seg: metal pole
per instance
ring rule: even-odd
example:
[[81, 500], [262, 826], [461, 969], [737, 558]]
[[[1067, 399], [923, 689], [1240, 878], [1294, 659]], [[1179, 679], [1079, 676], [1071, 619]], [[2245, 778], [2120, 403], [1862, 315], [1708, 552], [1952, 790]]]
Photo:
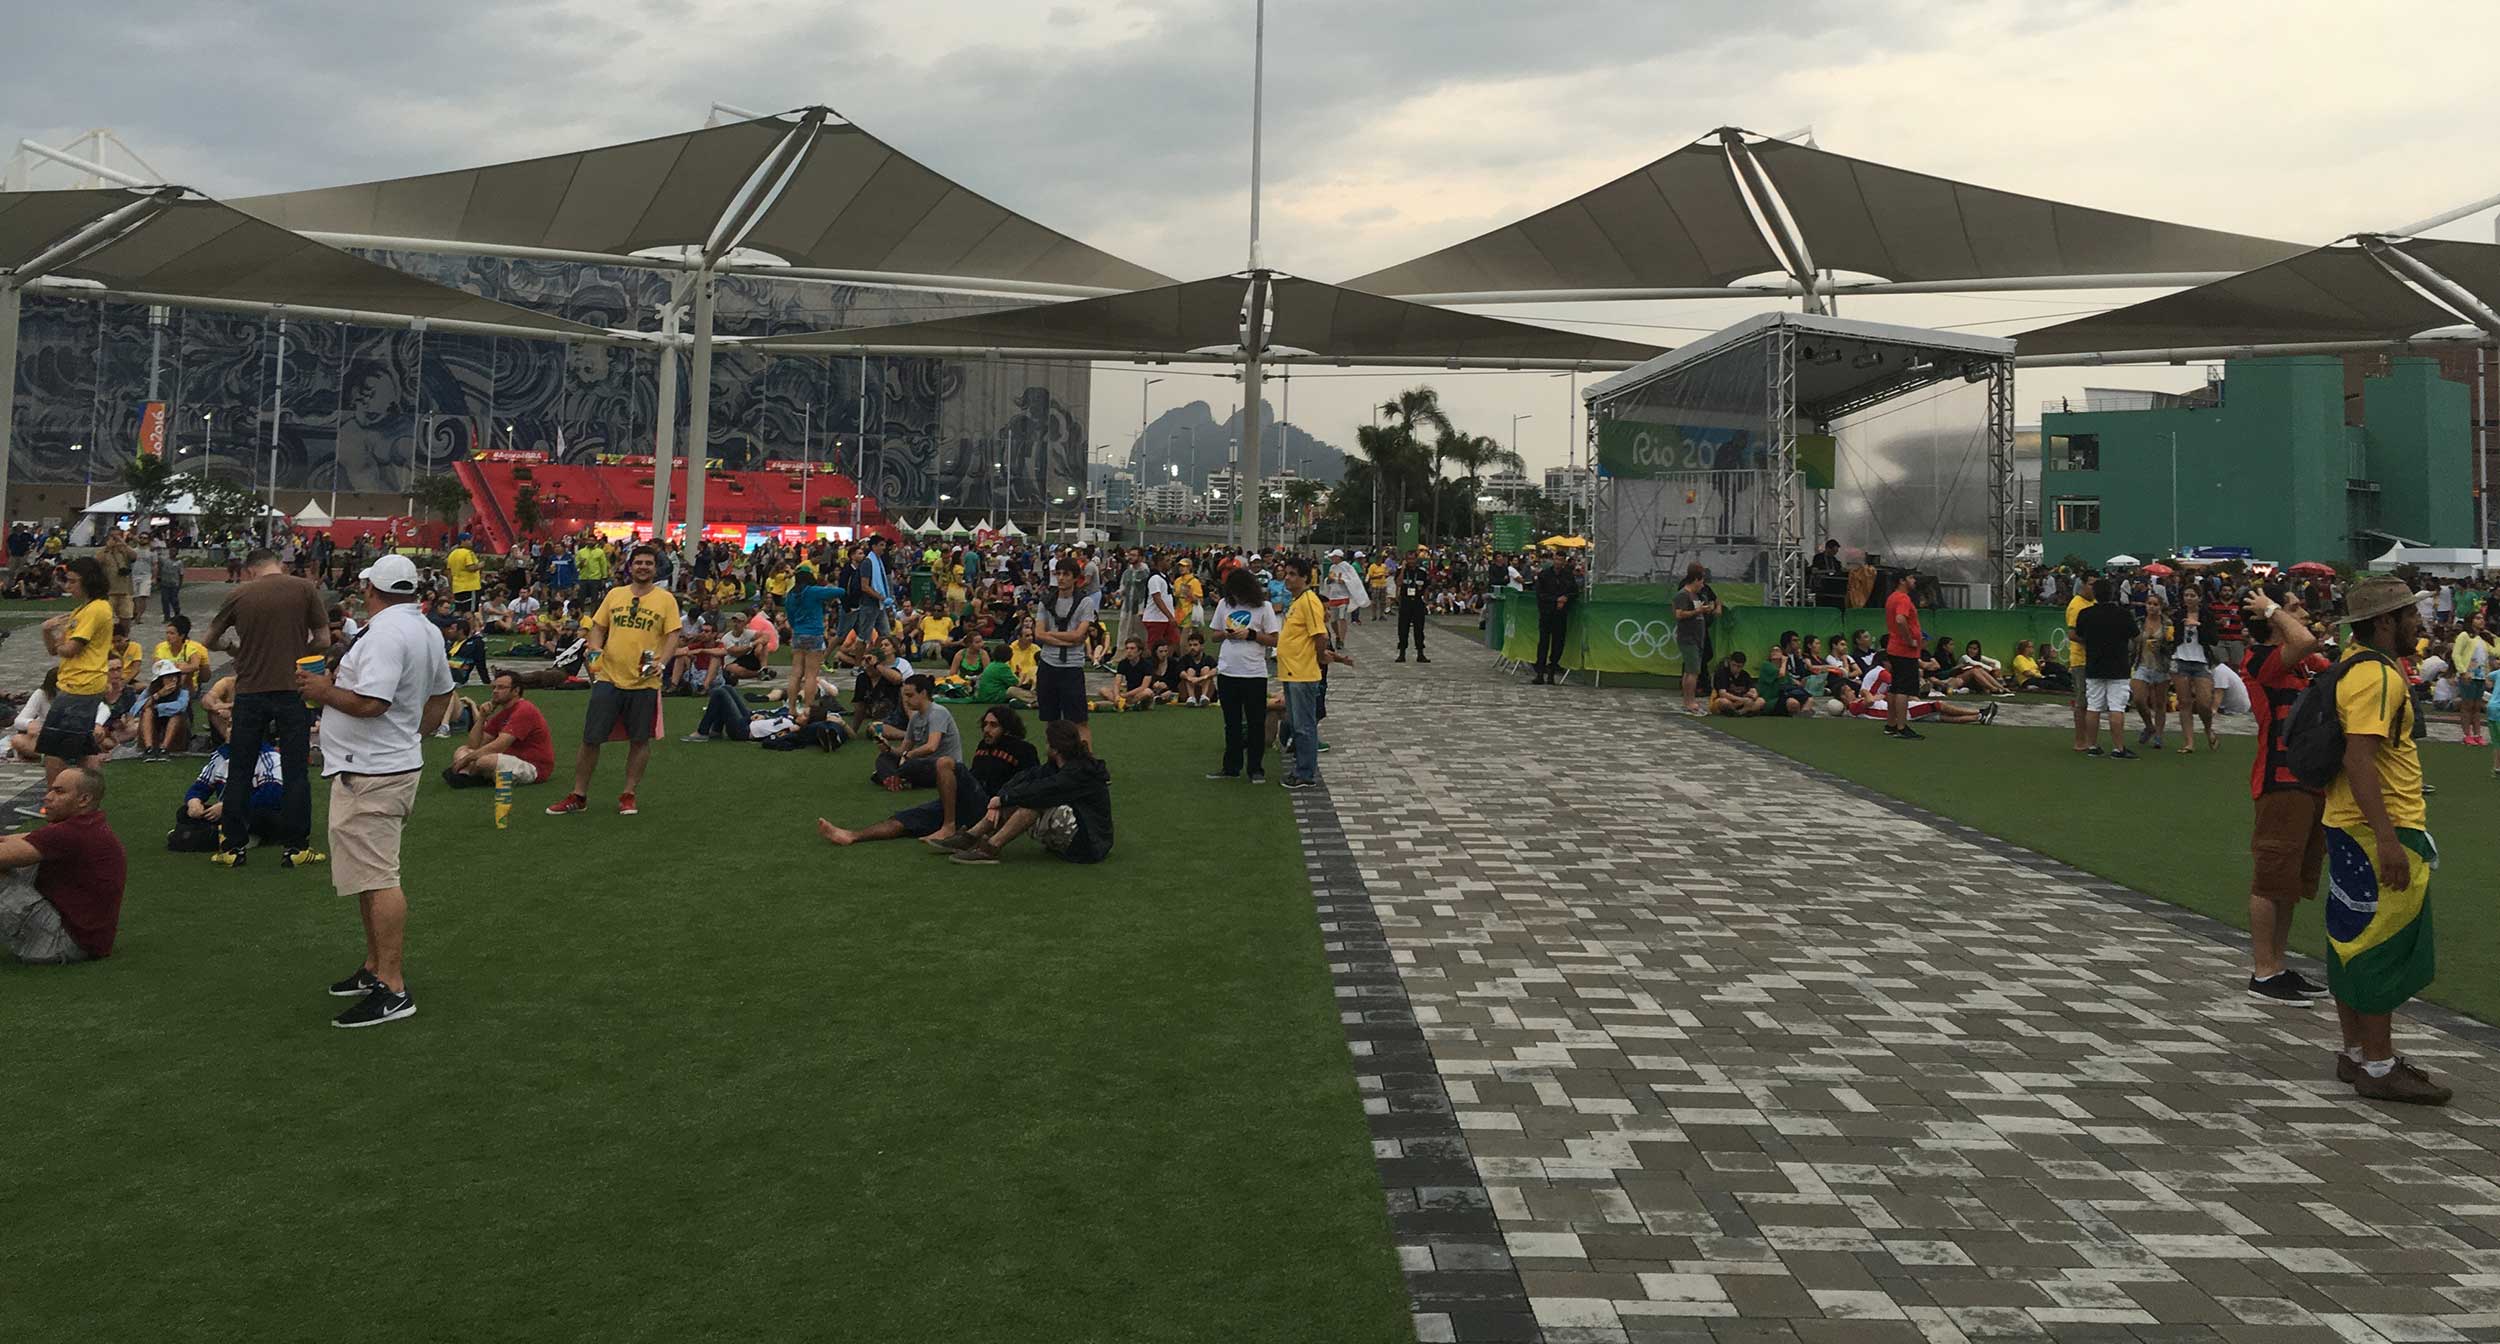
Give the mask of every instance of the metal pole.
[[860, 358], [861, 377], [857, 418], [857, 443], [855, 447], [855, 463], [859, 470], [853, 480], [854, 541], [858, 539], [862, 524], [863, 502], [861, 496], [864, 485], [868, 385], [867, 376], [867, 355], [863, 353]]
[[651, 513], [655, 543], [665, 547], [665, 528], [670, 510], [675, 466], [675, 438], [679, 398], [678, 339], [683, 311], [682, 305], [673, 301], [664, 310], [661, 328], [663, 343], [658, 350], [658, 386], [653, 448], [654, 477]]
[[2477, 547], [2482, 553], [2477, 556], [2477, 573], [2488, 572], [2488, 552], [2490, 545], [2490, 512], [2488, 458], [2488, 423], [2486, 403], [2486, 365], [2492, 347], [2477, 347], [2475, 354], [2475, 445], [2476, 449], [2478, 518]]
[[10, 462], [13, 453], [18, 351], [22, 296], [20, 285], [6, 279], [0, 279], [0, 530], [8, 523], [7, 485]]
[[687, 450], [686, 530], [681, 552], [685, 563], [692, 564], [702, 529], [708, 453], [714, 313], [718, 277], [708, 268], [696, 273], [693, 306], [693, 350], [689, 374], [690, 420]]
[[802, 469], [800, 473], [801, 496], [799, 514], [801, 523], [805, 524], [808, 517], [807, 502], [808, 498], [809, 468], [812, 444], [812, 399], [803, 407], [802, 458]]
[[[1253, 271], [1248, 293], [1244, 369], [1244, 417], [1239, 464], [1235, 467], [1235, 491], [1238, 496], [1241, 476], [1246, 473], [1255, 486], [1261, 474], [1261, 413], [1263, 406], [1263, 352], [1266, 339], [1265, 314], [1270, 276], [1266, 271]], [[1250, 552], [1260, 550], [1260, 518], [1255, 504], [1245, 517], [1239, 545]]]
[[2176, 435], [2174, 431], [2170, 436], [2170, 477], [2171, 513], [2170, 550], [2173, 555], [2177, 554], [2178, 546], [2177, 444]]
[[[274, 510], [277, 491], [276, 476], [283, 409], [285, 361], [287, 346], [286, 318], [281, 317], [278, 322], [276, 356], [269, 443], [269, 470], [268, 495], [270, 506]], [[265, 514], [262, 520], [263, 545], [272, 544], [272, 527], [269, 519]]]
[[[1283, 371], [1283, 404], [1279, 427], [1279, 447], [1282, 474], [1290, 474], [1292, 469], [1290, 415], [1290, 367]], [[1277, 531], [1278, 543], [1282, 544], [1286, 528], [1286, 506], [1280, 486], [1279, 513]]]
[[1567, 459], [1567, 535], [1578, 536], [1576, 507], [1579, 491], [1579, 439], [1575, 433], [1578, 404], [1576, 393], [1576, 371], [1564, 374], [1567, 379], [1566, 437]]
[[[332, 486], [328, 511], [334, 524], [338, 516], [338, 488], [339, 466], [337, 459], [337, 440], [334, 432], [333, 444]], [[342, 340], [341, 349], [340, 372], [336, 385], [343, 393], [347, 384], [348, 346], [354, 337], [342, 324], [341, 333]], [[334, 425], [339, 417], [334, 413]]]
[[1256, 1], [1254, 23], [1253, 106], [1250, 169], [1250, 204], [1248, 268], [1254, 272], [1259, 269], [1261, 182], [1261, 161], [1263, 114], [1264, 0]]

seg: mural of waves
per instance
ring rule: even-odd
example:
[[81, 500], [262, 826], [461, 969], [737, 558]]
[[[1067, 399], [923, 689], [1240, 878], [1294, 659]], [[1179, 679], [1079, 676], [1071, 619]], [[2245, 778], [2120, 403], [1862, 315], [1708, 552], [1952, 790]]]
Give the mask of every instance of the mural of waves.
[[[476, 446], [539, 448], [572, 460], [653, 450], [658, 352], [600, 345], [387, 330], [176, 309], [155, 320], [144, 306], [30, 295], [24, 304], [10, 478], [18, 484], [78, 484], [91, 465], [72, 445], [93, 445], [96, 481], [115, 480], [132, 455], [151, 382], [168, 406], [169, 448], [184, 468], [266, 485], [273, 460], [280, 490], [375, 495], [404, 493], [416, 476], [441, 472]], [[1047, 493], [1060, 499], [1083, 480], [1090, 380], [1086, 365], [1002, 360], [770, 355], [719, 348], [714, 357], [708, 453], [733, 468], [804, 456], [861, 475], [890, 514], [917, 519], [933, 512], [979, 515], [1009, 507], [1029, 518]], [[550, 262], [376, 251], [370, 258], [448, 285], [596, 326], [653, 328], [672, 281], [664, 272]], [[723, 335], [763, 335], [910, 321], [1016, 305], [1011, 301], [737, 276], [721, 281], [717, 318]], [[282, 411], [272, 416], [273, 391], [283, 379]], [[691, 411], [680, 397], [679, 444]]]

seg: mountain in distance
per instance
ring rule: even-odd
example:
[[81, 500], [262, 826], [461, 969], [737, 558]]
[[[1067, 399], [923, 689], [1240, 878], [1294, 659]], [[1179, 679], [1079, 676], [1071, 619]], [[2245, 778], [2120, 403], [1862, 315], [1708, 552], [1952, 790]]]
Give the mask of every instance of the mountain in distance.
[[[1133, 457], [1094, 465], [1092, 478], [1097, 486], [1133, 462], [1142, 485], [1178, 478], [1194, 491], [1204, 491], [1209, 474], [1226, 469], [1243, 418], [1237, 410], [1218, 422], [1208, 402], [1197, 401], [1167, 410], [1152, 421], [1142, 435], [1132, 437]], [[1261, 471], [1271, 476], [1287, 465], [1304, 478], [1333, 483], [1343, 478], [1347, 456], [1339, 449], [1290, 424], [1279, 424], [1271, 405], [1262, 402]], [[1175, 478], [1168, 469], [1176, 463], [1181, 470]]]

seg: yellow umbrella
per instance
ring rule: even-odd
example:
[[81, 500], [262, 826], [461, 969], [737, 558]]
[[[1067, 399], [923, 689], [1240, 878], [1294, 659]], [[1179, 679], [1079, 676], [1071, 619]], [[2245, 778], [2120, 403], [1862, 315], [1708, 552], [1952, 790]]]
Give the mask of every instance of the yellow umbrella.
[[1586, 538], [1577, 536], [1558, 536], [1546, 538], [1540, 545], [1549, 548], [1584, 548], [1591, 545]]

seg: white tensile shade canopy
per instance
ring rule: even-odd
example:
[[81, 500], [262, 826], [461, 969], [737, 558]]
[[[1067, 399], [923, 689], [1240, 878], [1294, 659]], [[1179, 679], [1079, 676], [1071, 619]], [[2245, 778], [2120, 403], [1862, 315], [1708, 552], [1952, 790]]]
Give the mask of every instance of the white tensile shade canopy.
[[[2428, 299], [2422, 290], [2400, 278], [2362, 246], [2323, 247], [2241, 274], [2142, 302], [2017, 335], [2018, 351], [2027, 359], [2093, 352], [2144, 352], [2313, 343], [2359, 345], [2399, 341], [2458, 323], [2460, 315]], [[2486, 305], [2500, 299], [2500, 245], [2429, 240], [2397, 240], [2383, 245], [2431, 266]]]
[[304, 507], [295, 514], [292, 520], [296, 525], [308, 527], [326, 527], [335, 522], [331, 515], [321, 507], [318, 501], [308, 500]]
[[959, 518], [950, 522], [946, 527], [941, 530], [941, 534], [949, 538], [962, 538], [972, 535], [971, 529], [964, 526]]
[[[1238, 351], [1247, 281], [1240, 277], [1218, 277], [1116, 295], [898, 325], [779, 336], [746, 343], [754, 347], [828, 352], [1001, 351], [1067, 358], [1147, 355], [1176, 359], [1198, 351]], [[1296, 349], [1320, 359], [1497, 362], [1512, 360], [1622, 366], [1659, 354], [1658, 348], [1394, 299], [1294, 277], [1275, 276], [1269, 286], [1273, 322], [1267, 329], [1268, 358], [1289, 357]]]
[[[1722, 131], [1547, 210], [1415, 259], [1348, 280], [1349, 286], [1387, 295], [1449, 295], [1492, 291], [1643, 290], [1726, 286], [1739, 278], [1796, 267], [1773, 244], [1756, 215], [1784, 216], [1816, 269], [1865, 273], [1898, 283], [2163, 272], [2220, 273], [2263, 265], [2303, 250], [2296, 244], [2187, 226], [2031, 197], [1861, 160], [1804, 145]], [[1743, 180], [1757, 170], [1768, 183], [1757, 192]]]
[[[167, 201], [161, 210], [46, 270], [46, 275], [96, 283], [108, 291], [167, 302], [282, 307], [316, 317], [335, 312], [367, 317], [483, 324], [560, 339], [603, 336], [596, 328], [467, 293], [383, 266], [259, 220], [218, 201], [186, 196]], [[39, 257], [75, 231], [159, 193], [129, 189], [0, 193], [0, 270], [13, 270]], [[75, 298], [84, 293], [79, 287], [46, 284], [43, 288]]]
[[[645, 140], [501, 164], [238, 200], [238, 208], [298, 231], [614, 254], [706, 245], [752, 178], [797, 124], [782, 117], [765, 117]], [[1164, 283], [1167, 278], [1034, 222], [954, 182], [853, 124], [817, 124], [780, 193], [765, 205], [740, 245], [800, 267], [942, 275], [1121, 289]]]
[[1022, 538], [1027, 535], [1011, 518], [999, 532], [1000, 536]]
[[[95, 515], [119, 516], [132, 513], [138, 501], [132, 493], [124, 492], [83, 507], [80, 512]], [[205, 511], [190, 491], [184, 490], [170, 497], [156, 510], [159, 515], [170, 517], [192, 517]], [[262, 512], [272, 517], [284, 517], [283, 512], [263, 505]]]

